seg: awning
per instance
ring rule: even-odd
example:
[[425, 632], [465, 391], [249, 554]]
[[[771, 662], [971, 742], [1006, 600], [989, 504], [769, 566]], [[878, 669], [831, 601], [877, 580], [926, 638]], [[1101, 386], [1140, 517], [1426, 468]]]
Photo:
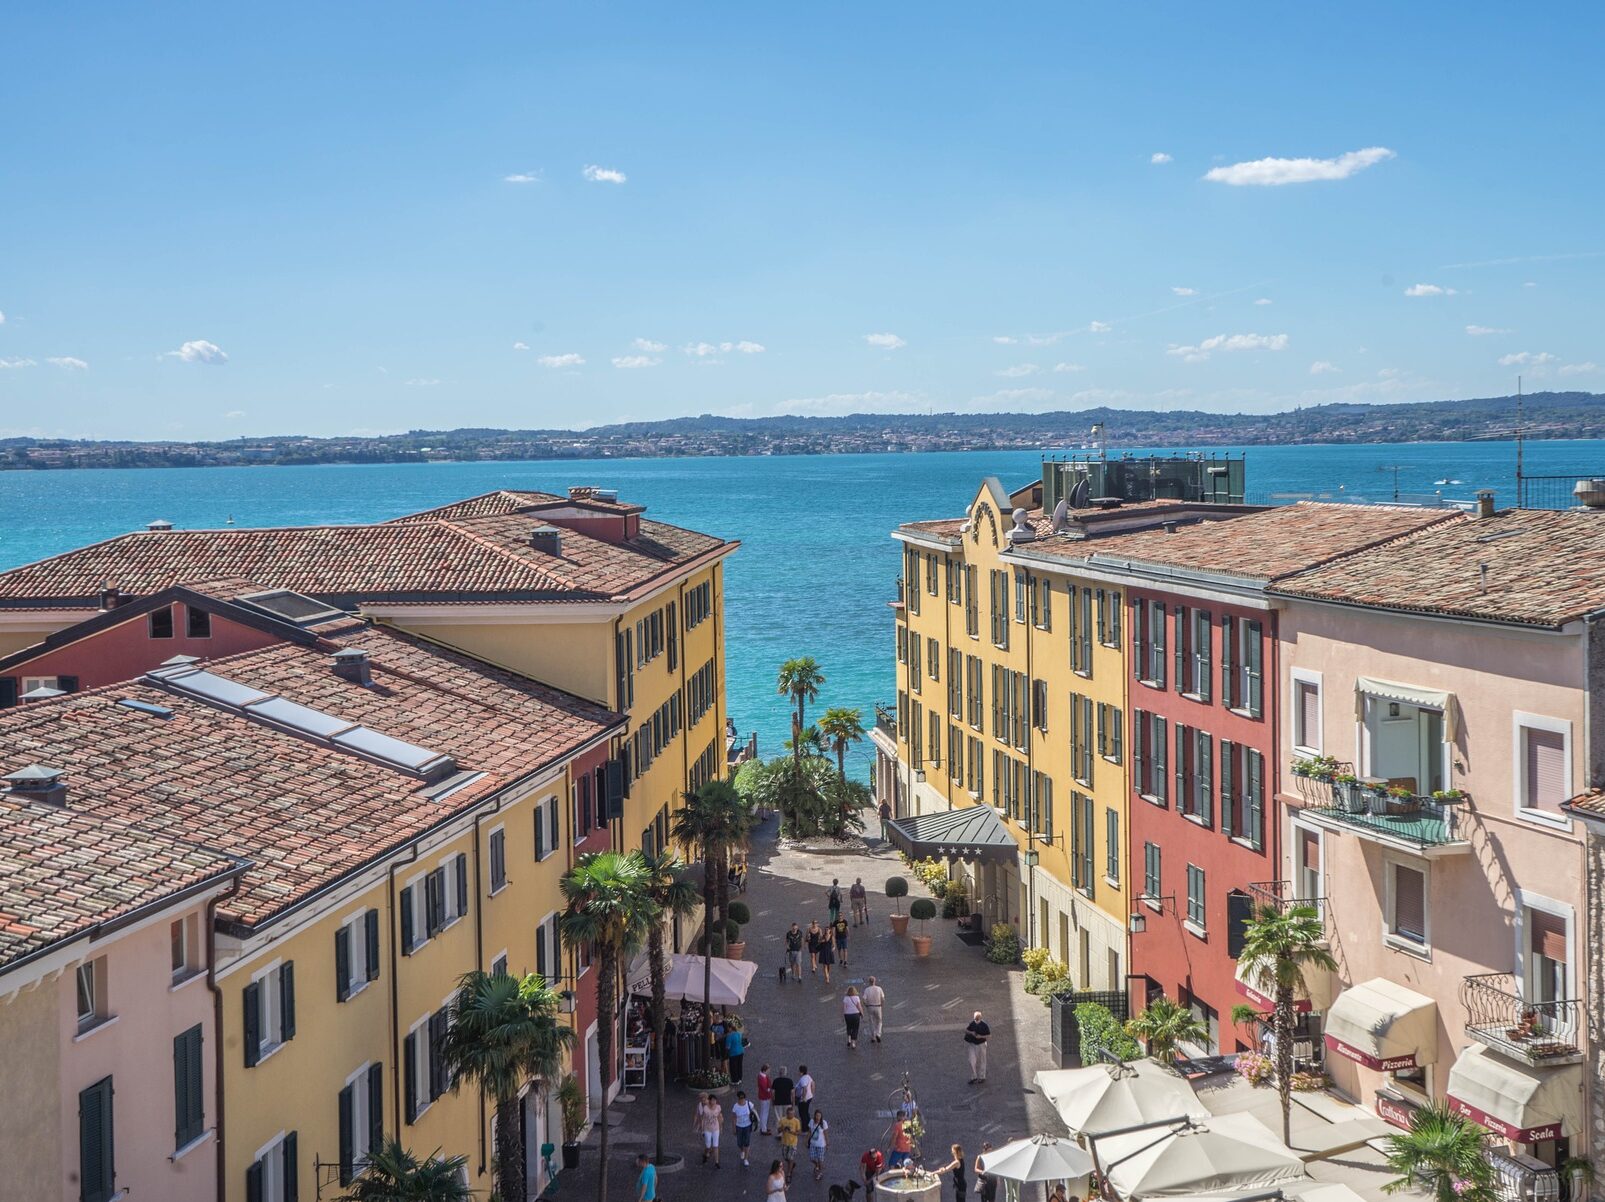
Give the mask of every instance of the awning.
[[914, 859], [954, 859], [958, 860], [1013, 863], [1018, 859], [1017, 845], [992, 807], [983, 803], [954, 810], [899, 819], [889, 823], [890, 840], [897, 848]]
[[[1325, 1011], [1330, 1007], [1332, 973], [1316, 967], [1305, 967], [1302, 971], [1304, 988], [1295, 993], [1295, 1010], [1300, 1012]], [[1261, 1010], [1269, 1011], [1275, 1007], [1274, 988], [1267, 990], [1264, 982], [1257, 980], [1251, 982], [1244, 962], [1239, 960], [1235, 975], [1235, 991]]]
[[1152, 1130], [1099, 1138], [1097, 1144], [1098, 1159], [1115, 1194], [1131, 1202], [1147, 1198], [1207, 1194], [1260, 1192], [1306, 1178], [1304, 1164], [1300, 1156], [1250, 1113], [1219, 1114], [1192, 1126], [1168, 1132]]
[[[733, 1006], [743, 1003], [757, 968], [756, 963], [714, 957], [709, 975], [711, 1004]], [[674, 954], [666, 967], [665, 999], [700, 1003], [702, 999], [704, 974], [704, 959], [700, 955]], [[650, 964], [644, 954], [632, 962], [626, 979], [630, 993], [641, 996], [651, 996]]]
[[1429, 1065], [1437, 1060], [1436, 1003], [1431, 999], [1384, 978], [1376, 978], [1350, 987], [1338, 996], [1327, 1011], [1325, 1040], [1327, 1048], [1372, 1070], [1389, 1071]]
[[1481, 1045], [1473, 1044], [1462, 1051], [1450, 1071], [1446, 1091], [1449, 1110], [1468, 1118], [1514, 1143], [1526, 1144], [1565, 1136], [1576, 1137], [1585, 1133], [1583, 1122], [1582, 1066], [1577, 1064], [1553, 1068], [1535, 1068], [1507, 1059]]
[[1444, 716], [1443, 743], [1452, 744], [1456, 741], [1458, 730], [1458, 708], [1454, 693], [1428, 689], [1367, 677], [1357, 677], [1355, 685], [1355, 716], [1358, 721], [1364, 721], [1364, 700], [1367, 696], [1384, 701], [1393, 701], [1442, 711]]

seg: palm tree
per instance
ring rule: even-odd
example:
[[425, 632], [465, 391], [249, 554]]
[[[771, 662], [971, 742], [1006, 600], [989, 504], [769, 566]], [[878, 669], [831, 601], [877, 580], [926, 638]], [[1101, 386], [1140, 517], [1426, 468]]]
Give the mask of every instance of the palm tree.
[[656, 1142], [655, 1164], [665, 1162], [663, 1127], [665, 1092], [665, 1048], [662, 1041], [664, 1027], [666, 960], [664, 941], [664, 922], [667, 917], [688, 914], [696, 907], [697, 887], [685, 876], [683, 863], [669, 851], [651, 855], [643, 854], [644, 887], [656, 911], [648, 937], [649, 962], [651, 978], [651, 1004], [652, 1026], [658, 1049], [654, 1057], [657, 1089]]
[[505, 1198], [525, 1197], [524, 1153], [519, 1122], [519, 1093], [531, 1080], [557, 1081], [575, 1042], [575, 1032], [560, 1020], [561, 1000], [544, 976], [534, 973], [523, 978], [474, 971], [461, 977], [441, 1052], [455, 1092], [465, 1080], [474, 1084], [495, 1104], [496, 1175], [498, 1192]]
[[777, 692], [781, 695], [791, 697], [796, 706], [794, 726], [794, 732], [806, 729], [805, 712], [805, 703], [816, 699], [820, 688], [825, 684], [825, 677], [817, 661], [811, 655], [787, 660], [780, 667], [777, 678]]
[[472, 1193], [464, 1182], [462, 1171], [469, 1158], [465, 1155], [443, 1157], [438, 1151], [421, 1161], [396, 1141], [388, 1140], [378, 1148], [370, 1151], [367, 1170], [341, 1197], [341, 1202], [471, 1202]]
[[1208, 1038], [1207, 1024], [1193, 1015], [1189, 1009], [1161, 995], [1150, 1001], [1142, 1012], [1128, 1020], [1125, 1028], [1128, 1035], [1144, 1041], [1150, 1055], [1168, 1066], [1172, 1061], [1178, 1044], [1184, 1041], [1198, 1042]]
[[1441, 1103], [1431, 1103], [1414, 1111], [1408, 1132], [1389, 1137], [1386, 1163], [1400, 1177], [1382, 1186], [1385, 1192], [1392, 1193], [1426, 1187], [1438, 1202], [1494, 1202], [1493, 1170], [1487, 1156], [1486, 1130], [1464, 1118], [1453, 1114]]
[[711, 959], [714, 952], [713, 923], [716, 907], [721, 932], [727, 919], [720, 892], [727, 889], [728, 872], [726, 866], [730, 852], [744, 843], [753, 823], [752, 812], [731, 782], [713, 779], [684, 797], [685, 804], [674, 814], [671, 825], [671, 838], [690, 855], [700, 856], [703, 873], [703, 931], [704, 976], [703, 1029], [711, 1039], [711, 1008], [707, 1000], [711, 983]]
[[847, 779], [845, 769], [845, 755], [849, 747], [862, 741], [867, 733], [862, 722], [862, 709], [831, 706], [819, 720], [818, 728], [822, 736], [827, 740], [837, 759], [838, 772], [843, 781]]
[[811, 724], [799, 732], [794, 729], [793, 734], [783, 742], [784, 747], [796, 756], [805, 757], [823, 757], [829, 752], [826, 738], [819, 725]]
[[1246, 925], [1238, 963], [1245, 982], [1269, 994], [1274, 998], [1273, 1027], [1275, 1033], [1276, 1073], [1283, 1124], [1283, 1143], [1290, 1143], [1291, 1086], [1296, 995], [1306, 989], [1304, 970], [1335, 971], [1337, 963], [1325, 946], [1325, 927], [1317, 908], [1304, 902], [1286, 906], [1262, 905]]
[[[646, 872], [640, 852], [601, 851], [584, 855], [559, 883], [568, 907], [558, 922], [564, 945], [571, 947], [593, 946], [599, 958], [596, 986], [598, 1006], [598, 1054], [602, 1066], [613, 1064], [613, 1039], [621, 966], [647, 935], [655, 918], [655, 907], [646, 890]], [[607, 1202], [608, 1125], [604, 1117], [599, 1128], [599, 1202]]]

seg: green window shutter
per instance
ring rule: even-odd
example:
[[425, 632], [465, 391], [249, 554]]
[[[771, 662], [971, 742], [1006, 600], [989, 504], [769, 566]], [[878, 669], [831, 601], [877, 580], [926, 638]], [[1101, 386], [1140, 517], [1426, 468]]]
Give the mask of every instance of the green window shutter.
[[349, 998], [349, 983], [351, 968], [350, 927], [342, 925], [334, 932], [336, 988], [337, 1002], [343, 1002]]
[[1228, 708], [1234, 708], [1237, 702], [1233, 682], [1235, 647], [1235, 620], [1229, 616], [1223, 616], [1221, 620], [1221, 702]]
[[1235, 789], [1236, 745], [1229, 741], [1223, 739], [1220, 744], [1220, 793], [1221, 831], [1229, 837], [1234, 834], [1235, 800]]
[[[467, 859], [465, 854], [459, 853], [456, 857], [456, 912], [459, 917], [468, 913], [468, 888]], [[554, 804], [551, 808], [553, 831], [553, 846], [556, 846], [555, 832], [556, 818], [556, 808]]]
[[112, 1077], [107, 1076], [79, 1094], [80, 1192], [81, 1202], [109, 1202], [115, 1187]]
[[204, 1130], [203, 1066], [202, 1053], [202, 1027], [198, 1024], [174, 1038], [175, 1124], [175, 1148], [183, 1147], [201, 1136]]
[[414, 1034], [409, 1034], [404, 1041], [404, 1102], [406, 1123], [411, 1124], [417, 1119], [417, 1040]]
[[296, 1031], [295, 1018], [294, 961], [284, 963], [280, 970], [281, 1032], [281, 1039], [286, 1042], [293, 1039]]
[[377, 909], [369, 909], [364, 916], [365, 942], [365, 961], [366, 980], [371, 981], [378, 979], [380, 951], [379, 946], [379, 914]]
[[384, 1138], [383, 1116], [384, 1112], [383, 1097], [383, 1070], [381, 1064], [374, 1064], [369, 1069], [367, 1077], [369, 1130], [368, 1137], [368, 1146], [370, 1158], [381, 1146]]
[[263, 1186], [263, 1164], [258, 1161], [253, 1163], [247, 1168], [246, 1185], [246, 1202], [263, 1202], [264, 1191]]
[[354, 1086], [349, 1084], [340, 1090], [338, 1098], [338, 1163], [339, 1183], [342, 1187], [350, 1184], [353, 1178], [354, 1144]]
[[291, 1131], [286, 1135], [282, 1145], [284, 1161], [284, 1202], [298, 1202], [298, 1156], [297, 1151], [298, 1139], [296, 1131]]
[[243, 1024], [244, 1062], [246, 1067], [253, 1067], [258, 1063], [260, 1056], [261, 1033], [260, 1028], [260, 983], [252, 982], [246, 986], [242, 992], [243, 1006]]
[[399, 905], [401, 922], [401, 947], [404, 955], [411, 955], [415, 944], [414, 913], [412, 901], [413, 888], [409, 885], [400, 891]]

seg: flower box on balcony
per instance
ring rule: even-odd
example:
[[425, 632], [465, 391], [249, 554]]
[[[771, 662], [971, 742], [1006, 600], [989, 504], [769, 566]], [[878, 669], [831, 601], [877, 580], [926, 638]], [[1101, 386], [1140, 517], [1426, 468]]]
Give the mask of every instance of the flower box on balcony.
[[1335, 802], [1342, 811], [1352, 814], [1366, 814], [1372, 793], [1359, 779], [1351, 774], [1338, 774], [1332, 780], [1332, 789]]
[[1400, 815], [1420, 812], [1421, 808], [1421, 798], [1405, 786], [1393, 786], [1388, 788], [1380, 796], [1380, 809], [1387, 814]]

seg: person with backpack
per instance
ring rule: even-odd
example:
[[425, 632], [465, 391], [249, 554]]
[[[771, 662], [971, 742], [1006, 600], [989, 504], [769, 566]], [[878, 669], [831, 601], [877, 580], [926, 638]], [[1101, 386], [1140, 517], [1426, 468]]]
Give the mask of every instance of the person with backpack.
[[827, 896], [827, 903], [829, 914], [829, 926], [834, 927], [840, 916], [842, 905], [842, 897], [839, 887], [839, 880], [833, 879], [831, 887]]

